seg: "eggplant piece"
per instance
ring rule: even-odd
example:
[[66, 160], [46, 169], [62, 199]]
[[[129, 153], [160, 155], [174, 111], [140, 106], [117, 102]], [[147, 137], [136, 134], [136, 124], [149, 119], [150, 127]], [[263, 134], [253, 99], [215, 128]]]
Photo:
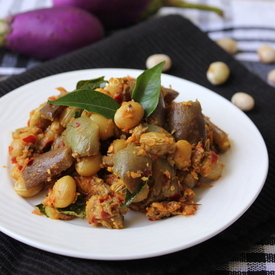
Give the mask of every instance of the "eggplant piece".
[[71, 154], [71, 148], [67, 146], [53, 150], [47, 152], [36, 156], [29, 160], [27, 166], [23, 169], [22, 173], [22, 177], [25, 183], [27, 189], [30, 189], [39, 186], [41, 183], [50, 181], [52, 177], [58, 176], [61, 172], [66, 170], [72, 166], [73, 162], [73, 158]]
[[157, 158], [153, 163], [152, 176], [152, 180], [154, 183], [154, 185], [152, 189], [152, 193], [154, 193], [150, 195], [159, 196], [161, 196], [163, 200], [168, 198], [171, 199], [178, 195], [180, 196], [180, 192], [177, 175], [176, 177], [174, 168], [169, 164], [166, 158]]
[[217, 148], [219, 153], [223, 153], [227, 151], [230, 147], [230, 142], [228, 136], [228, 134], [226, 133], [217, 126], [212, 122], [211, 122], [209, 118], [205, 117], [205, 120], [206, 124], [212, 132], [213, 136], [213, 142], [216, 147]]
[[52, 121], [61, 114], [61, 113], [66, 107], [67, 106], [55, 105], [51, 104], [47, 103], [40, 109], [41, 117], [49, 120]]
[[190, 171], [184, 171], [178, 170], [177, 173], [178, 179], [179, 177], [180, 184], [191, 189], [195, 187], [198, 183], [200, 179], [200, 175], [199, 174], [197, 178], [194, 178], [194, 177]]
[[36, 126], [37, 127], [43, 130], [44, 130], [50, 125], [51, 121], [42, 117], [40, 111], [41, 108], [47, 104], [48, 103], [43, 103], [45, 104], [42, 104], [37, 108], [30, 113], [30, 117], [28, 123], [29, 126], [32, 127]]
[[181, 140], [187, 140], [191, 145], [196, 144], [206, 138], [206, 133], [204, 116], [203, 116], [201, 107], [200, 102], [196, 100], [197, 101], [192, 101], [176, 103], [172, 103], [167, 109], [167, 125], [168, 129], [173, 135], [176, 141]]
[[170, 88], [168, 88], [162, 87], [161, 89], [164, 100], [166, 106], [170, 105], [177, 97], [179, 94], [178, 92]]
[[74, 157], [79, 157], [90, 156], [95, 155], [99, 153], [100, 146], [99, 135], [99, 129], [98, 125], [94, 122], [87, 116], [82, 116], [67, 124], [67, 128], [66, 128], [64, 136], [64, 140], [65, 144], [71, 147]]
[[83, 109], [75, 107], [69, 106], [62, 111], [62, 112], [59, 117], [59, 121], [62, 126], [66, 128], [67, 124], [74, 118], [80, 117], [81, 113], [82, 113]]
[[153, 162], [152, 167], [152, 175], [149, 180], [148, 185], [150, 186], [150, 190], [148, 195], [146, 199], [134, 205], [134, 207], [138, 207], [139, 211], [143, 211], [148, 206], [152, 203], [155, 202], [174, 200], [179, 200], [182, 195], [180, 189], [179, 181], [174, 169], [168, 162], [166, 158], [159, 157]]
[[221, 163], [219, 155], [218, 155], [213, 151], [207, 151], [205, 154], [205, 156], [202, 161], [199, 173], [203, 177], [210, 180], [216, 180], [221, 176], [224, 166], [224, 165], [225, 164]]
[[152, 173], [151, 168], [152, 170], [152, 159], [147, 156], [143, 155], [139, 155], [139, 149], [132, 145], [120, 150], [114, 155], [113, 160], [114, 165], [113, 167], [113, 171], [124, 183], [127, 189], [132, 193], [137, 192], [139, 188], [144, 182], [148, 176]]

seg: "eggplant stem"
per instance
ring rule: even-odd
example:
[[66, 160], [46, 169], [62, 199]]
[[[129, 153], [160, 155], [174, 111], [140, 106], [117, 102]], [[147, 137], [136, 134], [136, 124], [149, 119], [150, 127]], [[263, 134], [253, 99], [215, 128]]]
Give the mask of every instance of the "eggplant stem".
[[179, 0], [162, 0], [164, 8], [165, 7], [170, 7], [187, 8], [196, 9], [208, 11], [212, 11], [216, 13], [221, 16], [224, 14], [222, 10], [218, 8], [210, 6], [200, 4], [196, 4], [183, 1]]
[[0, 19], [0, 47], [2, 47], [6, 44], [5, 43], [6, 38], [11, 31], [10, 26], [10, 22], [8, 20], [4, 19]]

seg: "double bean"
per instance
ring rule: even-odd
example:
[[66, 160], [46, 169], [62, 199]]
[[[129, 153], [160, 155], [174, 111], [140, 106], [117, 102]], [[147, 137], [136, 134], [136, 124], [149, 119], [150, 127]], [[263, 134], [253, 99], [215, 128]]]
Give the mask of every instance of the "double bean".
[[142, 119], [144, 115], [144, 111], [140, 103], [133, 101], [123, 102], [121, 106], [116, 112], [114, 117], [114, 121], [118, 128], [119, 128], [123, 131], [127, 131], [133, 128], [139, 124]]
[[22, 177], [20, 177], [16, 182], [14, 186], [14, 189], [17, 194], [22, 197], [31, 197], [37, 194], [43, 189], [44, 185], [44, 183], [42, 183], [35, 187], [30, 189], [27, 189], [24, 181]]
[[49, 199], [52, 203], [55, 208], [63, 208], [68, 206], [73, 203], [76, 197], [76, 183], [72, 176], [68, 175], [64, 176], [58, 180], [56, 182], [54, 185], [52, 190], [49, 195]]
[[181, 170], [183, 170], [189, 166], [191, 162], [192, 147], [190, 143], [188, 141], [184, 140], [180, 140], [176, 142], [176, 148], [175, 150], [173, 159], [174, 159], [176, 167]]
[[99, 136], [100, 140], [105, 140], [113, 136], [114, 134], [115, 125], [112, 119], [109, 119], [99, 114], [93, 113], [90, 117], [91, 120], [98, 125], [99, 129]]
[[102, 155], [98, 154], [94, 156], [80, 158], [76, 164], [75, 163], [75, 168], [78, 174], [82, 176], [91, 176], [97, 173], [102, 167], [101, 168], [102, 160]]

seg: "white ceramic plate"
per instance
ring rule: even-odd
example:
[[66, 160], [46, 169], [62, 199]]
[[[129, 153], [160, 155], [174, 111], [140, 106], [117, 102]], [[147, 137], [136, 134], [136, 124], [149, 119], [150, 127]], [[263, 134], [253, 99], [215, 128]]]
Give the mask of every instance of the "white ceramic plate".
[[25, 126], [29, 116], [29, 112], [37, 107], [52, 95], [58, 94], [55, 88], [61, 86], [69, 90], [74, 89], [77, 80], [97, 78], [104, 75], [108, 79], [112, 77], [137, 76], [143, 71], [126, 69], [92, 69], [59, 74], [38, 80], [23, 86], [4, 96], [0, 100], [0, 108], [1, 112], [0, 121], [1, 136], [0, 151], [0, 227], [2, 232], [22, 242], [40, 249], [63, 255], [89, 259], [112, 260], [124, 260], [145, 258], [167, 254], [191, 247], [204, 241], [214, 236], [225, 229], [239, 218], [250, 206], [258, 195], [265, 181], [268, 167], [268, 157], [265, 144], [258, 130], [248, 117], [227, 100], [213, 92], [201, 86], [179, 78], [162, 74], [162, 86], [170, 86], [181, 93], [177, 101], [200, 100], [204, 114], [210, 117], [213, 122], [229, 134], [232, 145], [231, 149], [222, 156], [222, 160], [226, 165], [222, 178], [215, 182], [213, 188], [202, 188], [196, 189], [196, 202], [201, 204], [196, 214], [188, 217], [178, 216], [158, 221], [151, 222], [142, 214], [132, 212], [126, 215], [125, 229], [119, 230], [112, 230], [105, 228], [94, 228], [87, 224], [85, 220], [61, 221], [31, 214], [34, 205], [42, 201], [42, 196], [29, 199], [20, 198], [13, 190], [14, 181], [9, 177], [10, 169], [8, 147], [11, 141], [11, 132], [17, 128]]

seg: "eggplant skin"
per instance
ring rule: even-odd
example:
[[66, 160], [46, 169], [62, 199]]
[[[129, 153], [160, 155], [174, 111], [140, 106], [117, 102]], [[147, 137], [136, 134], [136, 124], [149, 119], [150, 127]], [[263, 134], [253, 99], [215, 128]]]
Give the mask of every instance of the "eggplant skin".
[[59, 175], [63, 171], [67, 170], [73, 164], [74, 160], [71, 153], [71, 147], [65, 146], [36, 156], [29, 160], [28, 164], [25, 167], [22, 172], [22, 177], [25, 183], [26, 188], [29, 189], [33, 188], [39, 185], [44, 182], [50, 181], [52, 177]]
[[209, 118], [205, 117], [205, 121], [207, 126], [208, 126], [210, 131], [212, 132], [213, 138], [213, 142], [216, 147], [217, 151], [220, 153], [225, 153], [230, 147], [230, 141], [228, 137], [228, 134], [225, 132], [212, 122], [211, 122]]
[[145, 18], [157, 12], [157, 11], [162, 5], [162, 1], [140, 0], [130, 0], [126, 1], [116, 0], [100, 0], [96, 1], [92, 0], [53, 0], [53, 6], [73, 6], [88, 10], [90, 12], [96, 16], [103, 24], [106, 29], [114, 29], [126, 27], [132, 25]]
[[74, 157], [79, 157], [90, 156], [98, 154], [100, 148], [99, 126], [88, 117], [82, 116], [67, 124], [67, 127], [65, 132], [64, 139], [65, 144], [71, 147]]
[[67, 106], [54, 105], [47, 103], [40, 109], [40, 111], [41, 117], [48, 120], [52, 121], [61, 114], [61, 113], [66, 107]]
[[187, 140], [191, 144], [196, 144], [205, 139], [206, 137], [206, 132], [204, 116], [203, 117], [201, 105], [199, 101], [189, 101], [187, 102], [173, 103], [166, 109], [167, 113], [166, 112], [167, 118], [167, 125], [169, 130], [173, 135], [176, 141], [181, 140]]
[[[123, 181], [128, 190], [132, 193], [136, 193], [142, 184], [143, 184], [144, 180], [143, 178], [151, 174], [152, 164], [152, 159], [147, 156], [139, 155], [139, 150], [134, 146], [129, 146], [120, 150], [114, 157], [114, 163], [113, 170], [116, 175], [120, 177]], [[138, 176], [132, 176], [136, 174]]]
[[4, 45], [7, 49], [26, 55], [41, 59], [51, 59], [65, 54], [72, 51], [91, 44], [103, 38], [104, 36], [104, 29], [99, 19], [89, 12], [79, 8], [67, 6], [65, 7], [56, 7], [37, 9], [14, 15], [7, 18], [7, 21], [10, 22], [9, 27], [10, 30], [4, 40]]

